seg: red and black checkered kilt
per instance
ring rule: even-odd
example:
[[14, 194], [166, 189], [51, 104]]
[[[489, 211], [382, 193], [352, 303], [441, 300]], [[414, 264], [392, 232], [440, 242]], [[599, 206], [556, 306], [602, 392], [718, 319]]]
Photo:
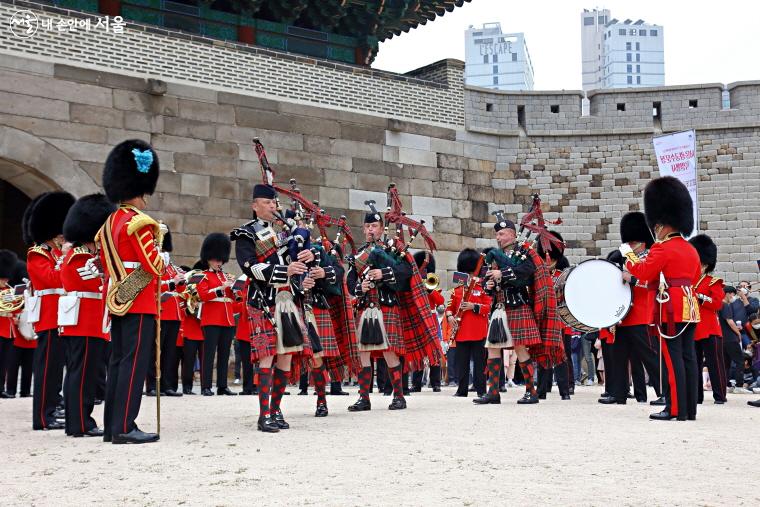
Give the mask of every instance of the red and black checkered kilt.
[[[251, 344], [251, 358], [252, 362], [256, 362], [264, 358], [277, 354], [277, 333], [273, 325], [265, 315], [263, 311], [248, 305], [247, 307], [252, 329]], [[302, 351], [295, 353], [290, 353], [293, 357], [293, 364], [299, 361], [309, 361], [313, 355], [311, 345], [306, 330], [302, 328], [302, 333], [305, 338]], [[269, 311], [274, 316], [275, 308], [271, 307]]]
[[533, 299], [533, 311], [541, 338], [541, 344], [530, 348], [530, 352], [540, 366], [547, 368], [565, 361], [566, 357], [562, 336], [563, 324], [557, 313], [557, 301], [551, 274], [547, 266], [533, 248], [527, 248], [529, 254], [536, 268], [534, 275], [534, 281], [531, 292]]
[[407, 252], [406, 261], [412, 266], [412, 275], [410, 279], [410, 290], [399, 293], [401, 323], [405, 345], [404, 359], [410, 370], [418, 370], [423, 368], [423, 360], [427, 358], [431, 366], [440, 364], [442, 353], [439, 337], [438, 323], [430, 308], [429, 297], [422, 278], [413, 258]]
[[[350, 296], [344, 296], [349, 294], [345, 280], [343, 281], [343, 295], [328, 297], [328, 303], [330, 307], [330, 313], [332, 317], [339, 350], [340, 350], [340, 366], [331, 364], [337, 359], [328, 359], [328, 370], [338, 373], [338, 369], [344, 365], [349, 367], [351, 373], [356, 374], [361, 370], [361, 364], [358, 360], [358, 353], [356, 356], [357, 362], [352, 361], [351, 347], [355, 347], [356, 341], [356, 326], [355, 313]], [[338, 374], [342, 376], [342, 371]]]
[[514, 345], [530, 347], [541, 344], [541, 338], [532, 309], [529, 305], [521, 305], [516, 307], [505, 307], [505, 311], [510, 332], [512, 336]]
[[[388, 348], [380, 350], [376, 350], [372, 351], [372, 357], [379, 358], [383, 356], [383, 352], [391, 351], [399, 355], [405, 355], [405, 341], [402, 329], [401, 318], [398, 306], [384, 306], [379, 304], [379, 299], [377, 289], [371, 289], [367, 294], [364, 302], [366, 305], [373, 304], [380, 308], [383, 316], [383, 321], [388, 343]], [[366, 306], [359, 307], [359, 310], [355, 324], [357, 330], [354, 341], [350, 344], [351, 360], [351, 364], [360, 364], [360, 351], [358, 347], [360, 338], [358, 334], [359, 323]]]
[[317, 325], [317, 330], [323, 350], [319, 355], [324, 358], [340, 356], [340, 353], [331, 315], [329, 309], [321, 309], [314, 307], [313, 311]]

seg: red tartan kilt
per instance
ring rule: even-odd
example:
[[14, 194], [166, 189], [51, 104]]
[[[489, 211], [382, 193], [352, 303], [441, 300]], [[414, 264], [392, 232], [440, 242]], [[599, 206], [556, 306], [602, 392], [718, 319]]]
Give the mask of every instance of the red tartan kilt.
[[317, 330], [323, 350], [320, 354], [323, 357], [335, 357], [340, 355], [338, 344], [330, 312], [328, 309], [321, 309], [314, 307], [313, 311], [317, 325]]
[[[398, 355], [403, 355], [405, 352], [405, 343], [401, 323], [401, 318], [398, 306], [384, 306], [380, 305], [383, 317], [383, 321], [389, 345], [388, 349], [373, 351], [373, 355], [378, 356], [382, 355], [382, 351], [390, 351], [394, 352]], [[359, 322], [363, 310], [357, 318], [356, 323], [357, 328], [356, 339], [358, 345], [361, 342], [358, 330]]]
[[506, 307], [505, 311], [509, 328], [512, 336], [514, 345], [527, 346], [538, 345], [542, 342], [531, 306], [526, 305], [522, 305], [517, 307]]
[[250, 305], [246, 305], [251, 326], [252, 331], [251, 340], [251, 359], [254, 363], [259, 360], [276, 354], [276, 348], [277, 334], [272, 324], [262, 311], [254, 308]]

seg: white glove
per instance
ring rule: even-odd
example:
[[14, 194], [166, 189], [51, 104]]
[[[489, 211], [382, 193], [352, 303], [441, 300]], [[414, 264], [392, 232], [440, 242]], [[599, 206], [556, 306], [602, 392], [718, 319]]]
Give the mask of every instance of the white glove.
[[92, 258], [87, 261], [83, 267], [76, 269], [82, 280], [91, 280], [99, 277], [100, 273], [96, 265], [95, 266], [96, 258]]
[[162, 256], [164, 264], [164, 266], [168, 266], [169, 265], [171, 260], [169, 252], [162, 252]]
[[630, 253], [631, 254], [634, 253], [633, 250], [628, 243], [623, 243], [619, 248], [619, 250], [623, 257], [628, 257]]

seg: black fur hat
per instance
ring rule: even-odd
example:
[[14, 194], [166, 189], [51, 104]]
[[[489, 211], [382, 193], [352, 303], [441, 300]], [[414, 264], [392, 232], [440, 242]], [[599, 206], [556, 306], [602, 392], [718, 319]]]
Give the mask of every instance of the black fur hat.
[[167, 227], [167, 232], [164, 234], [161, 249], [162, 252], [167, 252], [171, 253], [173, 250], [173, 245], [171, 232], [170, 232]]
[[624, 264], [624, 259], [620, 251], [616, 249], [612, 251], [607, 255], [606, 260], [607, 260], [615, 264], [622, 269]]
[[413, 257], [419, 270], [425, 261], [426, 255], [430, 257], [426, 267], [426, 271], [425, 275], [428, 273], [435, 273], [436, 269], [436, 264], [434, 256], [428, 252], [424, 251], [419, 251], [414, 254]]
[[229, 261], [231, 249], [231, 242], [228, 234], [220, 233], [210, 233], [204, 240], [201, 248], [200, 257], [202, 262], [208, 263], [209, 260], [217, 260], [225, 263]]
[[63, 223], [69, 210], [75, 202], [74, 196], [67, 192], [58, 191], [44, 194], [36, 201], [28, 216], [27, 230], [29, 236], [34, 243], [40, 244], [52, 239], [62, 233], [63, 227]]
[[69, 210], [63, 225], [63, 234], [66, 240], [73, 243], [80, 243], [93, 242], [96, 234], [103, 225], [111, 213], [117, 210], [117, 206], [108, 200], [105, 195], [98, 193], [85, 196], [77, 200]]
[[652, 234], [647, 224], [646, 217], [642, 212], [636, 211], [624, 214], [621, 220], [620, 229], [621, 239], [622, 243], [637, 242], [644, 242], [649, 249], [653, 244], [654, 240]]
[[[549, 257], [553, 260], [558, 261], [563, 257], [565, 248], [565, 244], [564, 240], [562, 236], [559, 232], [553, 231], [547, 231], [552, 235], [558, 239], [562, 242], [562, 246], [560, 248], [552, 243], [550, 243]], [[540, 242], [538, 242], [538, 248], [537, 248], [539, 256], [543, 259], [545, 259], [545, 254], [542, 246]]]
[[568, 259], [563, 255], [562, 255], [560, 259], [557, 260], [557, 265], [556, 263], [555, 269], [561, 271], [570, 267], [570, 264]]
[[476, 267], [481, 254], [477, 252], [477, 250], [470, 248], [466, 248], [459, 253], [457, 260], [457, 271], [472, 274]]
[[141, 140], [127, 140], [114, 147], [108, 156], [106, 161], [102, 178], [102, 185], [109, 200], [117, 203], [147, 194], [150, 195], [154, 193], [159, 175], [159, 165], [158, 156], [149, 144]]
[[23, 242], [28, 246], [32, 246], [34, 243], [31, 234], [29, 230], [29, 223], [33, 209], [42, 197], [44, 197], [47, 193], [40, 194], [32, 200], [30, 202], [25, 209], [22, 218], [21, 226], [22, 238]]
[[690, 239], [689, 241], [696, 250], [698, 252], [701, 264], [706, 266], [706, 272], [709, 273], [714, 271], [717, 260], [717, 247], [713, 240], [706, 234], [700, 234]]
[[16, 264], [13, 271], [13, 275], [10, 279], [9, 283], [11, 286], [23, 283], [24, 279], [28, 279], [29, 277], [25, 262], [20, 260]]
[[205, 262], [201, 260], [199, 260], [193, 265], [192, 269], [195, 270], [207, 270], [209, 265]]
[[0, 278], [9, 279], [13, 278], [14, 271], [16, 267], [18, 260], [17, 254], [11, 251], [3, 248], [0, 252]]
[[681, 181], [674, 177], [667, 176], [652, 180], [646, 186], [644, 192], [644, 207], [647, 225], [652, 229], [658, 224], [669, 225], [679, 232], [686, 236], [690, 235], [694, 228], [694, 222], [692, 200], [687, 188]]

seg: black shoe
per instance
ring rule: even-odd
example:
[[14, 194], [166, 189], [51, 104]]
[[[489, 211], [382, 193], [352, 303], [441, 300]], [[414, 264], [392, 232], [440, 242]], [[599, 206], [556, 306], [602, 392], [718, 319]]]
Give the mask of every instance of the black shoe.
[[155, 389], [151, 389], [145, 393], [145, 395], [151, 397], [155, 397], [156, 395], [156, 391]]
[[212, 389], [202, 389], [202, 390], [201, 394], [204, 396], [212, 396], [215, 394], [210, 390]]
[[43, 429], [50, 430], [57, 430], [64, 429], [66, 425], [62, 422], [58, 421], [54, 421], [54, 422], [47, 424], [45, 428]]
[[527, 392], [526, 392], [522, 398], [518, 400], [517, 399], [517, 404], [535, 404], [539, 403], [539, 401], [538, 397]]
[[95, 427], [83, 433], [76, 433], [71, 435], [71, 436], [76, 437], [82, 437], [86, 436], [91, 437], [103, 437], [104, 435], [104, 431], [97, 427]]
[[161, 394], [170, 397], [179, 397], [183, 396], [182, 393], [176, 391], [172, 389], [170, 389], [165, 392], [165, 393]]
[[647, 401], [647, 399], [645, 398], [639, 398], [635, 400], [639, 403], [646, 403]]
[[109, 443], [112, 442], [112, 435], [110, 434], [104, 433], [103, 438], [103, 442]]
[[404, 398], [402, 397], [394, 397], [391, 403], [388, 408], [390, 410], [402, 410], [407, 408], [406, 402]]
[[413, 391], [407, 390], [403, 390], [403, 396], [411, 396], [412, 392]]
[[499, 391], [501, 393], [505, 393], [507, 392], [507, 388], [504, 386], [500, 386]]
[[255, 385], [251, 392], [251, 394], [256, 395], [260, 394], [259, 393], [259, 391], [257, 387]]
[[308, 391], [306, 389], [302, 389], [296, 394], [301, 395], [308, 395]]
[[607, 397], [602, 397], [598, 399], [598, 403], [603, 404], [618, 404], [625, 405], [627, 401], [627, 399], [617, 399], [611, 396]]
[[317, 405], [317, 406], [315, 414], [315, 417], [324, 417], [328, 416], [328, 410], [326, 404], [321, 403]]
[[422, 388], [420, 387], [413, 387], [415, 388], [411, 389], [411, 392], [421, 392], [422, 390]]
[[184, 388], [183, 390], [183, 394], [186, 395], [196, 395], [196, 393], [191, 389], [193, 388]]
[[476, 391], [475, 387], [469, 387], [468, 390], [468, 392], [476, 392]]
[[392, 392], [393, 391], [384, 391], [383, 394], [383, 396], [391, 396]]
[[433, 392], [441, 392], [441, 388], [438, 386], [434, 386], [432, 389]]
[[30, 393], [22, 393], [18, 396], [21, 398], [28, 398], [32, 397], [32, 394]]
[[151, 443], [159, 440], [159, 435], [154, 433], [146, 433], [136, 428], [126, 434], [112, 435], [112, 444], [130, 444], [128, 443], [136, 444]]
[[103, 404], [104, 400], [100, 399], [96, 399], [93, 401], [94, 405], [99, 405]]
[[[725, 404], [726, 402], [726, 400], [714, 400], [714, 404]], [[755, 406], [760, 406], [760, 401], [756, 402], [748, 402], [748, 404]], [[753, 403], [758, 403], [758, 405], [753, 405]]]
[[561, 400], [565, 401], [570, 400], [571, 400], [571, 398], [569, 394], [566, 394], [561, 396]]
[[663, 410], [663, 411], [657, 413], [653, 413], [649, 415], [649, 418], [653, 420], [660, 420], [667, 421], [671, 420], [676, 419], [676, 417], [671, 415], [669, 412]]
[[285, 421], [281, 410], [277, 410], [273, 412], [272, 417], [277, 425], [279, 429], [288, 429], [290, 428], [289, 424]]
[[289, 395], [292, 394], [288, 391], [285, 391], [284, 390], [283, 395]]
[[546, 398], [546, 393], [541, 393], [539, 394], [538, 395], [538, 399], [541, 400], [545, 400]]
[[661, 396], [655, 400], [651, 401], [650, 404], [652, 406], [663, 406], [666, 404], [665, 399], [663, 396]]
[[1, 394], [0, 392], [0, 399], [10, 399], [15, 398], [15, 394], [11, 394], [6, 392], [2, 392]]
[[341, 390], [337, 390], [339, 391], [330, 391], [329, 394], [332, 395], [344, 396], [348, 396], [349, 394], [348, 392]]
[[469, 395], [466, 393], [464, 393], [464, 394], [457, 391], [452, 395], [455, 397], [461, 397], [465, 398]]
[[254, 395], [255, 393], [251, 390], [243, 390], [239, 395], [243, 396]]
[[367, 411], [371, 410], [371, 404], [369, 399], [362, 398], [360, 397], [354, 404], [349, 406], [348, 411], [352, 412]]
[[629, 392], [628, 392], [626, 396], [628, 400], [629, 399], [634, 399], [634, 395]]
[[687, 420], [691, 421], [695, 421], [696, 419], [696, 415], [688, 415], [687, 418]]
[[259, 417], [257, 424], [257, 428], [259, 431], [266, 432], [275, 433], [280, 431], [280, 430], [276, 422], [272, 418], [271, 416], [267, 416], [263, 417]]
[[223, 389], [217, 389], [217, 395], [232, 396], [237, 396], [237, 393], [236, 393], [232, 391], [227, 387]]
[[493, 404], [501, 404], [501, 399], [499, 393], [491, 395], [492, 394], [486, 394], [472, 400], [474, 404], [478, 405]]
[[570, 386], [569, 393], [570, 395], [574, 395], [575, 394], [575, 390], [573, 385], [571, 388]]
[[[757, 400], [753, 401], [748, 401], [747, 404], [751, 406], [760, 408], [760, 400]], [[717, 404], [717, 401], [716, 402]]]

